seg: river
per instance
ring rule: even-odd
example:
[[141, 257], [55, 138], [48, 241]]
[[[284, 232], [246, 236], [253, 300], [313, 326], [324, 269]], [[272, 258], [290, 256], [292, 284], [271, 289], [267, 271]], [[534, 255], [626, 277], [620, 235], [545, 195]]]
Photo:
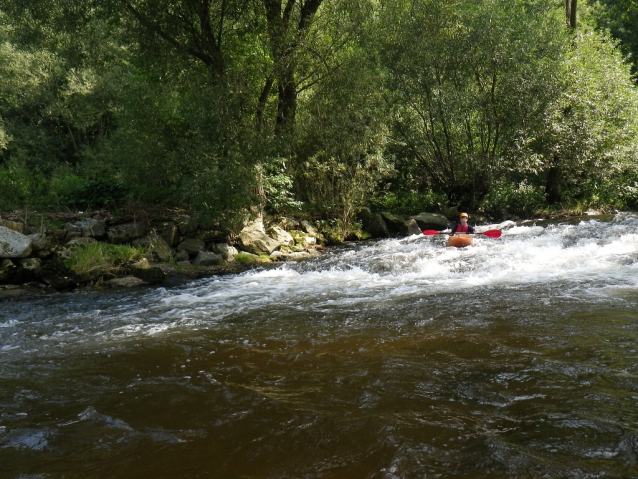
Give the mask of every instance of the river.
[[625, 213], [550, 225], [502, 223], [478, 229], [504, 229], [499, 240], [478, 235], [474, 246], [462, 249], [446, 248], [442, 236], [400, 238], [334, 248], [318, 259], [235, 275], [203, 279], [181, 287], [101, 292], [75, 292], [0, 303], [0, 477], [16, 479], [97, 478], [638, 478], [638, 216]]

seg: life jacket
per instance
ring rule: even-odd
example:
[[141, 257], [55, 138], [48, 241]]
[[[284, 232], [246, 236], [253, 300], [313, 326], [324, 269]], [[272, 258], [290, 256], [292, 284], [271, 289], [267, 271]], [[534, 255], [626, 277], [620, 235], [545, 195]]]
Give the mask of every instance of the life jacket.
[[467, 225], [457, 224], [455, 232], [458, 233], [468, 233], [469, 229], [469, 225]]

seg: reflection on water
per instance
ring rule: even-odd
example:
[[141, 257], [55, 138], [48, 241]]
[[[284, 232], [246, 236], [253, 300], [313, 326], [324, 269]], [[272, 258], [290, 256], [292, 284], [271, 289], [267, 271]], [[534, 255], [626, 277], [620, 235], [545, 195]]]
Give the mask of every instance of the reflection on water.
[[638, 218], [620, 214], [610, 222], [585, 221], [577, 225], [531, 226], [499, 225], [505, 230], [501, 239], [478, 238], [472, 249], [446, 249], [438, 237], [409, 238], [336, 249], [321, 259], [282, 268], [202, 281], [178, 289], [114, 293], [76, 293], [0, 304], [0, 476], [12, 478], [158, 477], [285, 478], [557, 477], [561, 478], [638, 478]]

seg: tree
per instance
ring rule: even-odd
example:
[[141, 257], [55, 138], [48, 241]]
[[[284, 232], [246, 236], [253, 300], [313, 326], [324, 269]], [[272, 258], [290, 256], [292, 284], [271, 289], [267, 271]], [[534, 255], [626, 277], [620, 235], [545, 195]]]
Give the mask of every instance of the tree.
[[564, 45], [560, 18], [550, 1], [534, 2], [500, 0], [463, 2], [459, 1], [421, 0], [412, 2], [400, 2], [382, 7], [380, 29], [387, 32], [380, 47], [384, 62], [389, 69], [390, 101], [393, 107], [397, 138], [421, 169], [424, 184], [445, 192], [451, 203], [472, 206], [486, 194], [494, 180], [513, 170], [529, 170], [534, 168], [534, 158], [522, 154], [529, 130], [541, 122], [546, 108], [558, 93], [555, 78]]

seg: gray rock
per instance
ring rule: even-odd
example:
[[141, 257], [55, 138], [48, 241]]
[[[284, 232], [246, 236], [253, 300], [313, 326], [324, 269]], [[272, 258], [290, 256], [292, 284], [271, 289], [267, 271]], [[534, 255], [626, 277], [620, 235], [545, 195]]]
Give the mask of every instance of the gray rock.
[[187, 261], [190, 266], [189, 255], [186, 251], [180, 251], [175, 254], [174, 258], [177, 264], [181, 264], [179, 263], [182, 262]]
[[177, 250], [186, 252], [189, 256], [193, 256], [198, 254], [200, 252], [205, 250], [205, 243], [201, 240], [194, 238], [188, 238], [183, 241], [177, 246]]
[[35, 233], [28, 236], [31, 238], [32, 244], [32, 251], [36, 251], [36, 252], [44, 250], [50, 244], [45, 234]]
[[239, 245], [241, 249], [250, 253], [258, 255], [261, 254], [269, 254], [280, 247], [280, 243], [265, 234], [262, 222], [258, 221], [245, 227], [239, 234]]
[[389, 230], [395, 233], [398, 233], [402, 231], [404, 224], [406, 220], [405, 218], [399, 215], [388, 212], [380, 212], [380, 214], [384, 220]]
[[401, 234], [405, 236], [418, 235], [422, 234], [422, 231], [415, 219], [408, 219], [404, 224], [401, 230]]
[[130, 273], [134, 276], [148, 283], [160, 283], [164, 281], [166, 277], [166, 275], [162, 269], [158, 266], [151, 265], [146, 258], [132, 265], [130, 269]]
[[372, 215], [369, 223], [365, 231], [369, 233], [372, 238], [382, 238], [389, 237], [390, 233], [384, 220], [382, 216], [378, 213]]
[[78, 245], [83, 245], [94, 244], [98, 242], [95, 238], [86, 236], [77, 236], [79, 237], [75, 237], [66, 243], [67, 246]]
[[431, 229], [439, 231], [446, 229], [449, 226], [447, 218], [444, 215], [436, 213], [421, 213], [418, 215], [410, 217], [410, 219], [414, 219], [417, 223], [419, 227], [422, 231], [427, 229]]
[[87, 218], [74, 223], [74, 225], [80, 228], [82, 236], [88, 237], [101, 238], [106, 237], [106, 226], [105, 222], [94, 218]]
[[170, 247], [176, 246], [179, 242], [179, 228], [174, 225], [172, 226], [168, 226], [160, 235]]
[[146, 228], [141, 222], [130, 223], [112, 226], [108, 228], [107, 233], [108, 240], [112, 243], [129, 243], [136, 239], [140, 238], [146, 234]]
[[68, 242], [74, 238], [81, 237], [82, 235], [82, 228], [72, 223], [68, 223], [64, 226], [65, 234], [65, 235], [63, 239], [64, 242]]
[[223, 258], [220, 254], [212, 253], [214, 252], [201, 251], [193, 261], [193, 265], [198, 266], [208, 266], [219, 265], [224, 262]]
[[282, 245], [293, 246], [295, 242], [293, 236], [288, 232], [282, 228], [278, 226], [274, 226], [269, 228], [267, 232], [269, 236], [277, 241]]
[[218, 243], [213, 246], [213, 252], [221, 255], [225, 261], [234, 261], [235, 256], [238, 254], [238, 250], [236, 248], [225, 243]]
[[0, 258], [21, 258], [28, 257], [32, 251], [32, 239], [25, 235], [4, 226], [0, 226]]
[[173, 255], [172, 251], [170, 247], [162, 236], [153, 235], [149, 236], [146, 236], [133, 241], [131, 245], [148, 249], [150, 252], [156, 254], [159, 259], [164, 262], [169, 262]]
[[319, 237], [321, 236], [314, 226], [312, 226], [307, 220], [304, 220], [300, 221], [301, 230], [308, 234], [315, 237]]
[[181, 260], [176, 262], [177, 265], [186, 267], [188, 266], [192, 266], [192, 263], [188, 260]]
[[112, 279], [106, 282], [111, 286], [116, 287], [134, 287], [139, 286], [145, 284], [143, 280], [137, 277], [131, 276], [126, 276], [128, 277], [116, 278]]

